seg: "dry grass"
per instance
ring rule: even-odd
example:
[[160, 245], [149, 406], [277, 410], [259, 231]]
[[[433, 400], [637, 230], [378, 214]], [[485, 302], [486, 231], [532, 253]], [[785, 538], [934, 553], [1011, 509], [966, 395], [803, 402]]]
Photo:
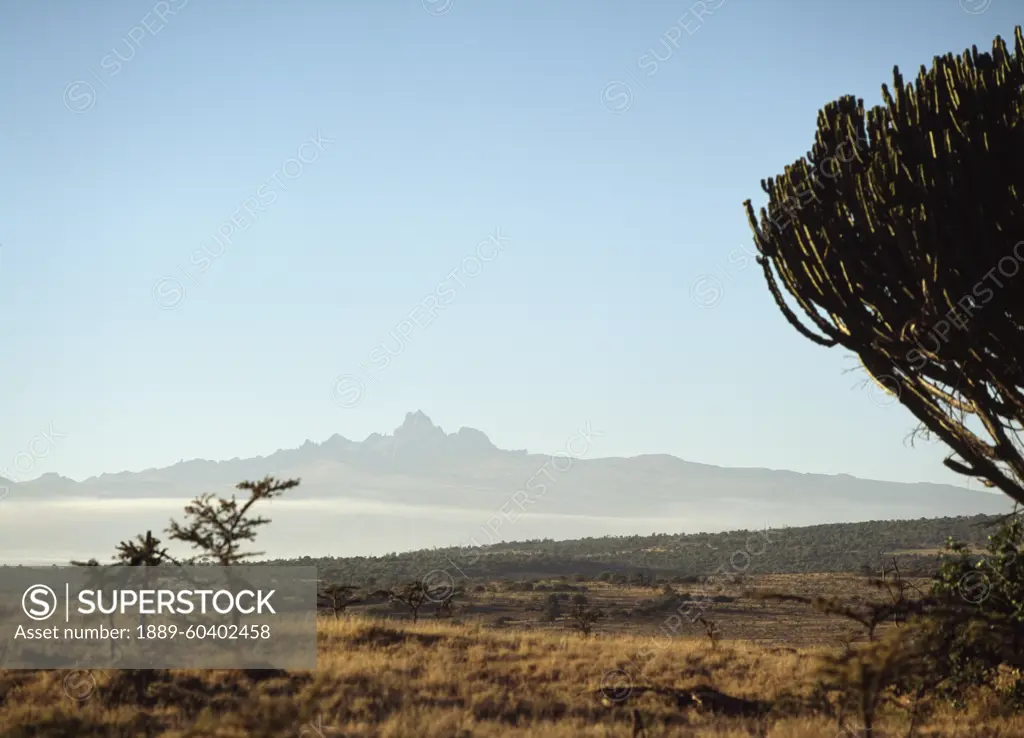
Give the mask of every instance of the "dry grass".
[[[773, 591], [812, 597], [835, 597], [850, 601], [885, 600], [886, 594], [867, 585], [865, 577], [849, 574], [780, 574], [749, 576], [733, 584], [726, 584], [713, 592], [735, 598], [730, 602], [705, 604], [707, 617], [713, 619], [721, 629], [723, 640], [736, 640], [768, 646], [808, 647], [821, 646], [839, 646], [860, 635], [863, 629], [848, 621], [817, 613], [799, 603], [762, 601], [747, 595], [752, 593]], [[529, 632], [564, 633], [565, 623], [547, 624], [539, 619], [540, 606], [551, 591], [507, 592], [492, 585], [484, 592], [473, 592], [471, 601], [462, 607], [458, 617], [468, 623], [497, 624], [500, 620], [507, 628]], [[656, 614], [626, 616], [626, 612], [646, 601], [657, 600], [662, 593], [659, 587], [622, 586], [598, 582], [586, 582], [586, 596], [593, 605], [604, 610], [609, 617], [598, 623], [596, 630], [601, 635], [658, 635], [664, 633], [668, 611]], [[370, 616], [391, 614], [387, 607], [353, 608], [356, 613]], [[703, 631], [698, 625], [684, 625], [677, 635], [699, 637]], [[679, 585], [674, 588], [682, 594], [689, 591], [699, 596], [701, 592], [699, 585]], [[921, 587], [924, 581], [907, 579]], [[423, 617], [431, 617], [425, 609]]]
[[[427, 738], [548, 738], [633, 736], [633, 709], [638, 709], [647, 727], [646, 736], [805, 738], [838, 738], [836, 722], [809, 709], [804, 702], [812, 687], [816, 660], [825, 647], [779, 648], [737, 641], [723, 643], [715, 651], [698, 639], [603, 634], [587, 640], [564, 632], [528, 632], [428, 621], [415, 624], [358, 617], [320, 620], [318, 633], [319, 665], [314, 672], [168, 671], [134, 672], [94, 672], [95, 690], [81, 702], [67, 696], [64, 671], [0, 672], [0, 723], [3, 737], [44, 736], [51, 738], [100, 736], [231, 737], [265, 736]], [[1024, 736], [1024, 718], [1003, 717], [979, 698], [965, 716], [939, 711], [918, 735], [984, 738]], [[771, 703], [771, 711], [760, 718], [735, 714], [742, 702], [716, 704], [713, 691], [704, 691], [702, 705], [689, 698], [691, 690], [704, 688], [755, 702]], [[906, 716], [896, 711], [883, 716], [881, 736], [905, 735]], [[597, 689], [606, 686], [613, 700], [603, 700]]]

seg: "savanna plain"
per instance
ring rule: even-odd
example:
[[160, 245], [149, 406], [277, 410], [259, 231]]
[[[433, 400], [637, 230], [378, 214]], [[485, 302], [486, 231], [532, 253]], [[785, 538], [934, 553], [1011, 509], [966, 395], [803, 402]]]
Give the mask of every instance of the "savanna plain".
[[[4, 736], [174, 736], [266, 736], [423, 738], [618, 736], [837, 738], [848, 736], [1022, 736], [1024, 720], [1007, 707], [1005, 688], [996, 683], [973, 690], [962, 705], [939, 701], [926, 706], [882, 683], [888, 676], [864, 660], [849, 673], [837, 674], [833, 664], [844, 653], [867, 649], [901, 630], [900, 617], [881, 618], [869, 641], [868, 626], [849, 616], [894, 602], [893, 581], [901, 591], [927, 586], [927, 580], [885, 571], [880, 576], [852, 572], [732, 575], [719, 583], [712, 598], [701, 592], [708, 578], [620, 576], [604, 581], [562, 575], [548, 579], [483, 581], [422, 599], [416, 614], [403, 602], [345, 592], [356, 604], [322, 609], [318, 624], [318, 667], [311, 671], [0, 671], [0, 713]], [[875, 699], [871, 733], [865, 731], [860, 703]], [[851, 610], [845, 616], [821, 605], [842, 600]], [[792, 595], [808, 602], [773, 598], [771, 593]]]

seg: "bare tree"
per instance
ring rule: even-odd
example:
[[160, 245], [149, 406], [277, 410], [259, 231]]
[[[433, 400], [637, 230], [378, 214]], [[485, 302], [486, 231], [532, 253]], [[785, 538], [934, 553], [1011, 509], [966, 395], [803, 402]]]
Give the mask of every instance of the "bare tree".
[[570, 616], [573, 622], [573, 626], [585, 638], [591, 635], [593, 628], [597, 621], [603, 618], [604, 614], [601, 610], [590, 607], [586, 596], [582, 594], [573, 595], [572, 602], [572, 608], [570, 612]]
[[721, 630], [715, 621], [706, 619], [702, 616], [698, 616], [697, 621], [704, 627], [705, 635], [709, 641], [713, 650], [717, 648], [717, 644], [721, 638]]
[[361, 603], [362, 599], [353, 599], [351, 595], [358, 590], [359, 587], [321, 581], [318, 596], [318, 603], [331, 610], [336, 620], [340, 613], [344, 612], [348, 606]]

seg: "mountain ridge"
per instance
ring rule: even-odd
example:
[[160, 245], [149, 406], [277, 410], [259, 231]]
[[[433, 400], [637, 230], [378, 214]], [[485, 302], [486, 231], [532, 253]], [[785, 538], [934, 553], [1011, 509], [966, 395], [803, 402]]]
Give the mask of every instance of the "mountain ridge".
[[[52, 473], [33, 480], [8, 485], [12, 494], [23, 499], [90, 498], [107, 499], [190, 498], [201, 492], [229, 489], [242, 480], [267, 476], [300, 477], [303, 485], [289, 499], [367, 499], [394, 503], [502, 510], [507, 517], [510, 499], [524, 513], [591, 515], [704, 515], [710, 506], [715, 514], [771, 513], [776, 520], [799, 519], [811, 506], [833, 521], [883, 516], [895, 518], [1002, 513], [1010, 509], [1007, 497], [948, 485], [868, 480], [846, 474], [831, 475], [752, 467], [728, 467], [689, 461], [669, 454], [645, 454], [629, 457], [572, 458], [497, 448], [483, 431], [464, 426], [448, 434], [420, 410], [407, 413], [403, 422], [390, 434], [371, 433], [361, 442], [336, 434], [319, 443], [308, 439], [293, 449], [279, 449], [267, 455], [226, 460], [190, 459], [162, 468], [101, 474], [78, 482]], [[731, 506], [741, 502], [742, 511], [733, 513], [712, 503]]]

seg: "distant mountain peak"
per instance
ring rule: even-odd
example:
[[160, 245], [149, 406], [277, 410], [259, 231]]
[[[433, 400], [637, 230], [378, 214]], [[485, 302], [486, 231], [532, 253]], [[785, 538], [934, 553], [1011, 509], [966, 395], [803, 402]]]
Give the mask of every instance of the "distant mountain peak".
[[47, 485], [55, 489], [59, 488], [64, 489], [71, 487], [77, 484], [73, 479], [66, 477], [54, 472], [48, 472], [41, 475], [36, 479], [26, 483], [34, 486], [43, 485]]
[[401, 426], [396, 431], [402, 430], [419, 429], [425, 429], [429, 430], [437, 428], [427, 415], [421, 410], [417, 410], [412, 412], [407, 412], [404, 420]]
[[434, 424], [426, 414], [419, 410], [407, 413], [404, 422], [393, 432], [393, 436], [396, 441], [409, 442], [432, 441], [442, 441], [446, 436], [443, 430]]
[[491, 451], [497, 449], [486, 434], [478, 429], [467, 427], [461, 427], [457, 433], [451, 436], [459, 442], [461, 446], [472, 451]]
[[453, 454], [457, 457], [467, 455], [474, 456], [481, 453], [490, 453], [499, 451], [484, 432], [473, 428], [463, 427], [454, 433], [447, 433], [433, 422], [421, 409], [406, 413], [403, 423], [393, 431], [391, 437], [373, 435], [367, 439], [371, 443], [364, 443], [364, 450], [374, 453], [385, 450], [402, 455], [412, 454], [408, 458], [434, 458], [447, 457]]
[[336, 433], [320, 444], [320, 447], [329, 451], [345, 450], [352, 446], [353, 442], [341, 435]]
[[[221, 489], [226, 492], [243, 479], [258, 479], [268, 475], [303, 479], [302, 493], [325, 500], [355, 497], [373, 502], [492, 510], [508, 502], [510, 489], [549, 472], [558, 473], [558, 493], [544, 499], [554, 515], [657, 519], [670, 529], [706, 509], [710, 498], [744, 511], [741, 525], [731, 507], [725, 513], [732, 530], [766, 518], [793, 523], [868, 519], [901, 519], [938, 516], [1009, 513], [1010, 507], [1004, 495], [971, 492], [963, 488], [930, 484], [915, 485], [779, 470], [725, 467], [686, 461], [667, 454], [576, 459], [570, 464], [527, 452], [499, 449], [482, 430], [466, 426], [448, 434], [420, 410], [407, 413], [392, 434], [372, 433], [360, 442], [335, 434], [320, 443], [306, 439], [296, 448], [282, 449], [265, 456], [216, 462], [194, 459], [159, 469], [103, 475], [79, 483], [52, 473], [18, 484], [0, 478], [0, 498], [15, 489], [26, 498], [184, 499], [198, 493]], [[544, 487], [525, 486], [538, 496]]]

